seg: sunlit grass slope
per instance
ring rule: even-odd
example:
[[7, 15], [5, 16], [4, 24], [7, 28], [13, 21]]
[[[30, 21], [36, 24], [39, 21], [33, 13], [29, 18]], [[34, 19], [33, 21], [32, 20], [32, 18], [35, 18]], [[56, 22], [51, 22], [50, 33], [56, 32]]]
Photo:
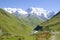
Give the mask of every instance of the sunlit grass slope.
[[17, 34], [25, 34], [31, 32], [31, 26], [27, 25], [26, 25], [22, 22], [19, 20], [14, 16], [5, 11], [1, 9], [0, 10], [0, 28], [5, 32], [7, 32]]
[[48, 30], [52, 31], [50, 30], [55, 31], [60, 31], [60, 10], [58, 13], [49, 20], [47, 20], [47, 21], [42, 23], [42, 26], [44, 27], [44, 31], [45, 29]]
[[[33, 30], [33, 26], [30, 25], [28, 25], [24, 23], [25, 21], [22, 21], [14, 16], [15, 16], [5, 11], [0, 8], [0, 29], [2, 29], [2, 33], [3, 35], [2, 36], [0, 35], [0, 40], [4, 39], [3, 40], [18, 40], [20, 39], [23, 40], [24, 39], [24, 40], [30, 40], [31, 39], [31, 40], [34, 40], [34, 36], [30, 36], [31, 35], [31, 32]], [[1, 30], [0, 31], [1, 31]], [[21, 38], [22, 37], [22, 38]]]

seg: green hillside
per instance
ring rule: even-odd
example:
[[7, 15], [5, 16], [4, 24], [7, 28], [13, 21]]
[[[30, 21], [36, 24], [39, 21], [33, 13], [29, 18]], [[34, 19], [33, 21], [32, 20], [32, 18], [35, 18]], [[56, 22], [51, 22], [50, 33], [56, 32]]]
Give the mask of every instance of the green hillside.
[[42, 26], [44, 27], [44, 31], [45, 29], [48, 30], [52, 31], [50, 30], [55, 31], [60, 31], [60, 10], [58, 13], [49, 20], [47, 20], [47, 21], [42, 23]]
[[43, 26], [43, 31], [38, 33], [36, 36], [37, 40], [60, 40], [60, 11], [50, 19], [42, 23], [41, 22], [41, 26]]
[[42, 20], [40, 17], [40, 19], [33, 15], [29, 16], [23, 15], [21, 15], [17, 13], [11, 13], [15, 16], [22, 22], [26, 25], [34, 26], [35, 27], [37, 25], [39, 25], [44, 21], [46, 20]]
[[[18, 18], [15, 16], [5, 11], [5, 10], [3, 10], [0, 8], [0, 40], [41, 40], [38, 38], [42, 36], [43, 37], [43, 35], [45, 35], [45, 34], [47, 35], [47, 34], [49, 34], [49, 33], [44, 33], [45, 31], [54, 31], [54, 32], [60, 31], [60, 12], [58, 12], [57, 14], [50, 19], [44, 22], [38, 19], [36, 17], [30, 17], [28, 18], [28, 17], [23, 17], [19, 15], [18, 17], [20, 18]], [[43, 32], [42, 34], [39, 33], [40, 34], [34, 35], [35, 36], [31, 35], [34, 27], [39, 24], [40, 25], [43, 26], [43, 29], [44, 31], [42, 31]], [[57, 40], [59, 40], [59, 38], [60, 36], [58, 35], [57, 36], [55, 35], [57, 39]], [[3, 31], [1, 32], [1, 30]], [[59, 36], [58, 38], [57, 36]], [[20, 17], [19, 16], [20, 16]], [[42, 22], [43, 22], [43, 23]], [[44, 37], [45, 38], [45, 37]], [[43, 39], [43, 38], [42, 39]]]
[[[1, 31], [2, 29], [2, 31], [1, 33], [0, 31], [0, 38], [0, 40], [2, 40], [1, 37], [3, 37], [3, 40], [17, 40], [19, 38], [23, 40], [25, 37], [25, 40], [31, 40], [29, 39], [34, 40], [34, 37], [32, 36], [27, 36], [30, 35], [32, 30], [34, 30], [32, 28], [34, 27], [30, 25], [26, 25], [25, 23], [18, 19], [14, 16], [13, 15], [8, 13], [8, 12], [5, 11], [0, 8], [0, 30]], [[11, 36], [15, 36], [14, 37], [8, 38], [6, 38]], [[1, 34], [2, 33], [2, 35]]]

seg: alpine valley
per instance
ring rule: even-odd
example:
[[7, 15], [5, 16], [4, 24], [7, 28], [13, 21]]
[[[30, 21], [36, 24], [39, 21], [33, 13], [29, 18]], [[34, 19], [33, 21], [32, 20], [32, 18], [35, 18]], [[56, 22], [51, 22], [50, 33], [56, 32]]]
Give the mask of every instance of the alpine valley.
[[[55, 32], [59, 31], [58, 32], [60, 31], [60, 26], [59, 28], [60, 24], [60, 11], [57, 13], [56, 13], [53, 11], [49, 11], [42, 8], [39, 8], [31, 7], [29, 8], [25, 10], [24, 10], [20, 8], [0, 8], [0, 40], [40, 40], [40, 37], [41, 39], [42, 40], [43, 38], [42, 37], [44, 37], [45, 37], [43, 32], [43, 34], [44, 35], [40, 34], [38, 34], [42, 31], [38, 31], [40, 32], [36, 34], [33, 34], [34, 30], [34, 28], [38, 25], [44, 26], [43, 27], [43, 28], [42, 32], [48, 31], [51, 32], [51, 31]], [[59, 40], [59, 39], [60, 36], [58, 35], [59, 36], [58, 38], [57, 36], [57, 40]], [[47, 40], [48, 38], [45, 38], [44, 40], [46, 39]], [[41, 35], [43, 36], [41, 37], [41, 36]], [[49, 38], [50, 36], [51, 36], [50, 34]]]

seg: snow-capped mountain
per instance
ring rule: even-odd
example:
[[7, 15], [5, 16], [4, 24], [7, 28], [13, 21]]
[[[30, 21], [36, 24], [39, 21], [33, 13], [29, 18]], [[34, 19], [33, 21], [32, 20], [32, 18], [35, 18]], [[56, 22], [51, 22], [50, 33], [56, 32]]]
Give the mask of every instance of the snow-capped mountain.
[[20, 8], [5, 8], [3, 9], [10, 13], [14, 13], [18, 12], [20, 14], [26, 14], [28, 13]]
[[54, 15], [55, 15], [55, 12], [53, 11], [49, 11], [42, 8], [38, 8], [30, 7], [32, 8], [28, 8], [27, 11], [29, 14], [30, 15], [36, 15], [41, 18], [45, 18], [49, 19], [50, 18]]
[[30, 7], [32, 8], [28, 8], [26, 11], [20, 8], [5, 8], [3, 9], [10, 13], [15, 13], [16, 15], [20, 15], [18, 14], [22, 15], [26, 15], [31, 16], [32, 15], [33, 16], [37, 16], [39, 19], [39, 17], [42, 18], [50, 19], [51, 17], [55, 15], [56, 14], [52, 11], [49, 11], [42, 8], [38, 8]]

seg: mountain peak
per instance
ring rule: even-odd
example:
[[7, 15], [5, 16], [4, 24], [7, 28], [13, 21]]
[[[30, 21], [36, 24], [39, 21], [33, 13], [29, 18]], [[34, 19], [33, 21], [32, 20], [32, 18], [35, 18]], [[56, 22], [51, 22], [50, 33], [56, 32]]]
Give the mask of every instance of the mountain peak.
[[[54, 13], [55, 12], [46, 10], [43, 8], [39, 8], [31, 7], [27, 9], [27, 12], [33, 14], [35, 14], [42, 17], [48, 18], [48, 19], [52, 17], [49, 17], [55, 15], [54, 14]], [[52, 15], [52, 14], [53, 14], [53, 15]]]
[[[26, 10], [26, 11], [20, 8], [5, 8], [3, 9], [10, 13], [22, 14], [26, 15], [24, 14], [31, 15], [35, 15], [40, 17], [47, 18], [47, 19], [51, 18], [55, 13], [51, 11], [46, 10], [43, 8], [41, 8], [31, 7]], [[53, 15], [52, 16], [52, 14], [53, 14]], [[51, 16], [51, 17], [50, 17], [50, 16]]]
[[[38, 13], [42, 13], [48, 11], [42, 8], [37, 8], [31, 7], [27, 9], [28, 13], [30, 10], [31, 13], [35, 12]], [[29, 11], [28, 12], [28, 10], [29, 10]]]

